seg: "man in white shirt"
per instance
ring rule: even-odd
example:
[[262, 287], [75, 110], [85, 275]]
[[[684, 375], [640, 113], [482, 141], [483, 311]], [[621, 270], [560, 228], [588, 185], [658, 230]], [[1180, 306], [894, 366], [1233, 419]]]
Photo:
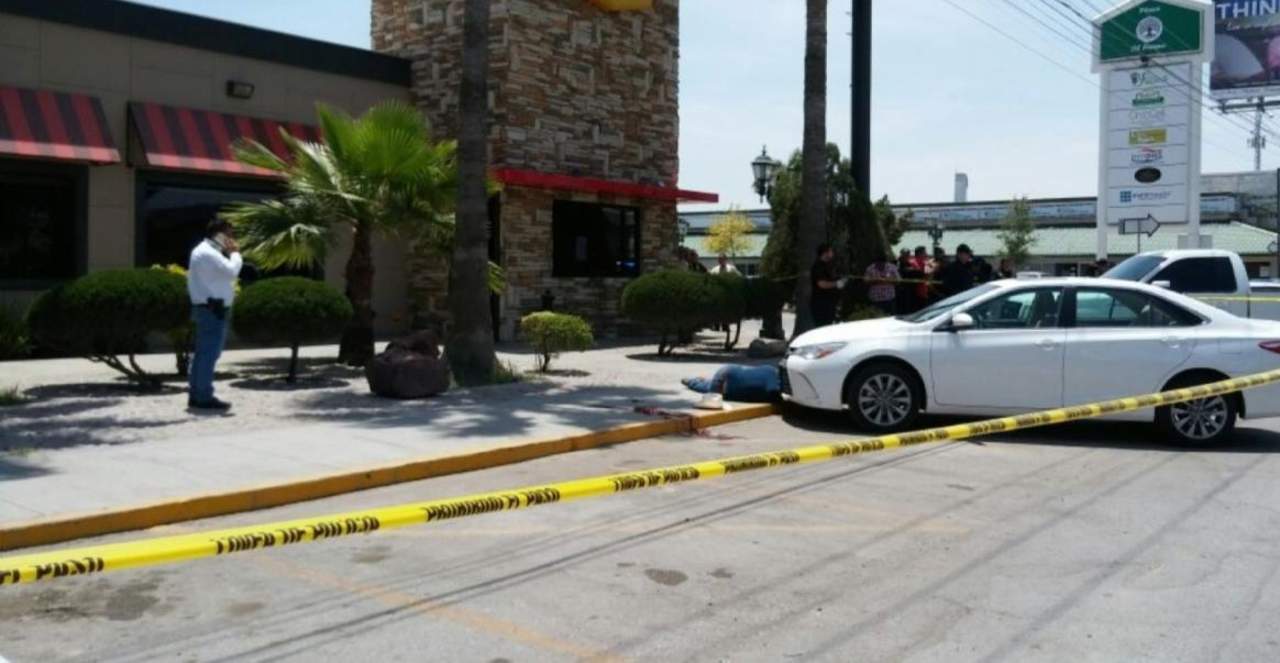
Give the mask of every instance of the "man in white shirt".
[[196, 326], [195, 345], [189, 373], [189, 408], [222, 411], [229, 409], [231, 405], [214, 397], [214, 377], [216, 364], [224, 347], [231, 307], [235, 296], [235, 283], [243, 264], [230, 222], [215, 219], [207, 228], [206, 237], [191, 252], [188, 270], [188, 289], [193, 308], [192, 316]]
[[724, 253], [718, 255], [718, 265], [712, 269], [710, 273], [717, 274], [738, 274], [739, 272], [733, 264], [729, 262], [728, 258]]

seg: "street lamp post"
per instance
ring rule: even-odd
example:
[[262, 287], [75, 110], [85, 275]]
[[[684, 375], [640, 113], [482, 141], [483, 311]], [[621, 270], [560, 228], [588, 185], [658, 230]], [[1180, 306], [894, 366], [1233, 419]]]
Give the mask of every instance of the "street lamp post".
[[762, 203], [771, 195], [778, 172], [783, 164], [767, 155], [767, 146], [762, 148], [761, 154], [751, 162], [754, 179], [753, 188], [760, 197]]
[[927, 232], [932, 241], [932, 245], [935, 252], [941, 245], [941, 241], [944, 235], [945, 231], [944, 227], [938, 221], [934, 221], [933, 225], [929, 228]]

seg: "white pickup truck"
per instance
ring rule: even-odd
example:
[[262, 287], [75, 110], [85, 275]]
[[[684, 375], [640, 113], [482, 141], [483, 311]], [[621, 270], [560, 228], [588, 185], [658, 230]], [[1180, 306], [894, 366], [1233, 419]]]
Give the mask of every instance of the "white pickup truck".
[[1149, 252], [1138, 254], [1123, 261], [1105, 273], [1105, 277], [1160, 285], [1174, 291], [1199, 298], [1209, 304], [1241, 317], [1280, 320], [1280, 282], [1266, 281], [1250, 281], [1243, 261], [1238, 254], [1229, 251], [1208, 249], [1188, 249]]

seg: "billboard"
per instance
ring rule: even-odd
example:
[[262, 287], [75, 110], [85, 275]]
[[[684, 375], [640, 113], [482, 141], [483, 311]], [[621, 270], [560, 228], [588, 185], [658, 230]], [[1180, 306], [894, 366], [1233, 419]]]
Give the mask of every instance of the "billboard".
[[1224, 99], [1275, 95], [1280, 92], [1280, 0], [1219, 0], [1214, 3], [1215, 40], [1215, 54], [1211, 69], [1210, 89], [1213, 98]]

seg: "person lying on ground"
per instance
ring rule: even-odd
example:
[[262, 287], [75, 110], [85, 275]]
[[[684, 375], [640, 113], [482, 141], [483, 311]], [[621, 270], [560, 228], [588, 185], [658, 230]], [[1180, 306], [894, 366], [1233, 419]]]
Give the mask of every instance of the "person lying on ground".
[[727, 401], [766, 403], [781, 400], [781, 383], [778, 367], [770, 365], [751, 366], [745, 365], [726, 365], [720, 369], [710, 378], [698, 377], [686, 378], [681, 381], [688, 388], [698, 393], [719, 393]]

